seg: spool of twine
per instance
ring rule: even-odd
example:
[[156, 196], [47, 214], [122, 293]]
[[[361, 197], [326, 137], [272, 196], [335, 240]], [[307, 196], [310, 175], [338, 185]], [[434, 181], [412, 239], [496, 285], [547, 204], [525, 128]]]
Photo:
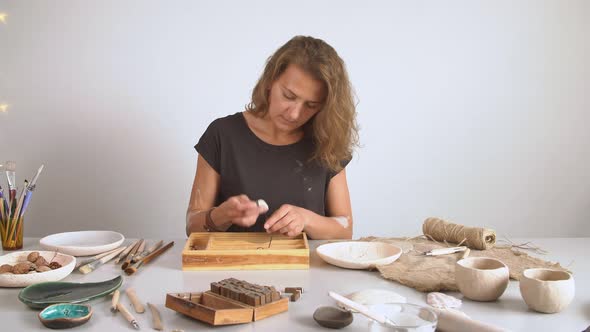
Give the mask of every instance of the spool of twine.
[[478, 227], [468, 227], [463, 225], [451, 223], [438, 218], [428, 218], [424, 221], [423, 230], [424, 235], [431, 239], [444, 242], [459, 243], [473, 249], [483, 250], [491, 248], [496, 244], [496, 235], [495, 230]]

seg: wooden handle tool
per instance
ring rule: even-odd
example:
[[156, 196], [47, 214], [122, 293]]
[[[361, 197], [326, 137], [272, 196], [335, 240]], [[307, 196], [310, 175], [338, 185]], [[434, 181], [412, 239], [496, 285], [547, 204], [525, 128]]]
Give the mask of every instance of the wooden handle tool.
[[153, 327], [155, 330], [162, 331], [164, 328], [162, 322], [160, 313], [157, 308], [157, 307], [152, 304], [148, 302], [147, 304], [151, 311], [153, 319]]
[[132, 288], [127, 288], [125, 292], [131, 301], [134, 308], [137, 313], [144, 313], [145, 309], [143, 305], [138, 298], [136, 293], [134, 289]]
[[[83, 260], [80, 259], [79, 261], [77, 258], [75, 269], [79, 268], [80, 266], [85, 265], [99, 259], [104, 257], [114, 252], [119, 252], [117, 251], [121, 248], [117, 248], [112, 250], [99, 254]], [[126, 247], [123, 247], [123, 249], [124, 251]]]
[[122, 270], [125, 270], [130, 264], [133, 257], [137, 252], [140, 246], [144, 245], [145, 241], [144, 239], [141, 239], [136, 245], [129, 253], [122, 265]]
[[117, 290], [113, 293], [112, 300], [112, 304], [111, 309], [110, 309], [112, 313], [116, 313], [117, 311], [117, 305], [119, 301], [120, 296], [120, 292], [121, 291]]
[[115, 264], [118, 264], [120, 261], [125, 259], [129, 253], [139, 242], [139, 240], [136, 240], [136, 241], [129, 245], [126, 250], [125, 250], [119, 255], [115, 261]]
[[87, 274], [93, 271], [98, 267], [106, 263], [112, 259], [125, 249], [123, 246], [115, 251], [106, 256], [87, 264], [80, 267], [79, 271], [84, 274]]
[[162, 247], [161, 247], [133, 265], [126, 268], [125, 271], [127, 275], [131, 275], [134, 274], [141, 265], [146, 264], [152, 260], [160, 255], [174, 245], [174, 241], [171, 241], [171, 242]]
[[161, 246], [162, 246], [163, 242], [161, 239], [160, 241], [155, 244], [147, 249], [138, 254], [133, 257], [131, 262], [134, 263], [135, 263], [141, 260], [146, 257], [150, 254], [156, 250]]
[[122, 303], [118, 303], [117, 305], [117, 309], [134, 328], [138, 330], [140, 329], [139, 325], [136, 320], [135, 318], [127, 309]]

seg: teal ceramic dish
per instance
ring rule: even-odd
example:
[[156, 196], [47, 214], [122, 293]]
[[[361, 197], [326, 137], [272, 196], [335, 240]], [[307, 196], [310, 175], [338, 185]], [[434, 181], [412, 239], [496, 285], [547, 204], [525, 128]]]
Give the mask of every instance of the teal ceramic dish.
[[75, 327], [86, 323], [91, 317], [93, 313], [92, 309], [89, 305], [77, 304], [61, 303], [48, 306], [38, 314], [39, 319], [44, 326], [54, 329], [62, 329]]
[[22, 289], [18, 296], [19, 300], [30, 307], [36, 309], [44, 308], [50, 305], [60, 303], [72, 303], [72, 304], [84, 302], [107, 295], [113, 292], [121, 286], [123, 279], [121, 275], [113, 279], [101, 282], [93, 283], [46, 282], [32, 285]]

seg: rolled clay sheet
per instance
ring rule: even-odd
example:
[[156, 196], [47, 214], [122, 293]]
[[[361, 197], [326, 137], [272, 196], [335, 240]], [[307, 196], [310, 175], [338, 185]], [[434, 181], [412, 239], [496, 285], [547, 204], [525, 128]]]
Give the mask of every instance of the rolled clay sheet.
[[496, 240], [496, 233], [494, 230], [480, 227], [470, 227], [445, 221], [445, 220], [437, 218], [427, 218], [423, 224], [423, 234], [432, 239], [443, 242], [457, 243], [461, 243], [472, 249], [483, 250], [494, 247]]
[[486, 323], [472, 319], [467, 316], [463, 312], [451, 309], [442, 309], [432, 308], [436, 313], [438, 317], [437, 331], [446, 332], [471, 332], [475, 331], [480, 332], [508, 332], [509, 330]]

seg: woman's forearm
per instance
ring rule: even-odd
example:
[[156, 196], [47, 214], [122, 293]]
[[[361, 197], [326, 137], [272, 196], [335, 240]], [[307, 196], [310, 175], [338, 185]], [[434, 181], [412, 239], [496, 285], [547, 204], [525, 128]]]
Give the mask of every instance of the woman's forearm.
[[213, 224], [216, 231], [224, 231], [228, 229], [232, 224], [231, 219], [225, 215], [221, 209], [217, 208], [211, 208], [213, 209], [201, 210], [187, 210], [186, 230], [187, 236], [194, 232], [204, 232], [208, 231], [206, 227], [206, 223], [207, 215], [210, 212], [211, 223]]
[[303, 230], [309, 235], [309, 237], [315, 240], [334, 239], [352, 239], [352, 218], [347, 216], [335, 217], [326, 217], [315, 214], [308, 221]]

